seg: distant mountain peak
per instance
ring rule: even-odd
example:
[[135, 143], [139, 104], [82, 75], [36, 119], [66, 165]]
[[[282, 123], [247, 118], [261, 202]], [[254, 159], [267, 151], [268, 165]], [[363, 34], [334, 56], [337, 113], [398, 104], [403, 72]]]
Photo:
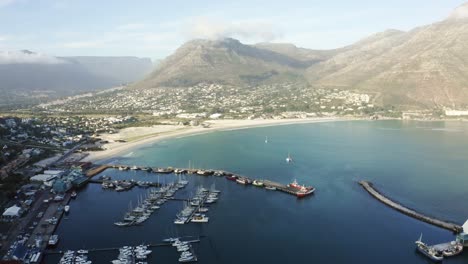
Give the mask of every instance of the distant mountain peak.
[[449, 15], [448, 19], [451, 20], [463, 20], [468, 19], [468, 2], [467, 2], [458, 7]]

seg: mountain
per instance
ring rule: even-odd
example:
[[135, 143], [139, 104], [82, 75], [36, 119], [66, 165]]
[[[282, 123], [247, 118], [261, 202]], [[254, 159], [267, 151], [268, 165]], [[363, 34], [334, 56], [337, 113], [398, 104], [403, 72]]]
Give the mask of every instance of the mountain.
[[229, 84], [251, 84], [267, 82], [278, 82], [282, 80], [298, 79], [303, 80], [303, 72], [311, 63], [300, 60], [269, 50], [242, 44], [237, 40], [229, 38], [221, 40], [195, 40], [188, 42], [182, 46], [173, 54], [160, 63], [156, 69], [144, 80], [136, 84], [136, 88], [142, 89], [163, 86], [188, 86], [203, 82], [213, 82]]
[[331, 50], [314, 50], [303, 48], [298, 47], [293, 44], [289, 43], [257, 43], [255, 47], [268, 50], [288, 56], [297, 60], [307, 62], [312, 65], [318, 62], [326, 60], [343, 51], [346, 48]]
[[3, 95], [0, 99], [0, 106], [10, 105], [20, 103], [26, 104], [30, 102], [34, 102], [91, 91], [108, 88], [130, 82], [140, 79], [152, 69], [152, 65], [151, 60], [131, 57], [56, 57], [25, 50], [20, 51], [0, 52], [0, 91]]
[[358, 90], [375, 95], [375, 103], [397, 105], [404, 107], [415, 107], [430, 108], [447, 106], [452, 107], [467, 107], [468, 97], [468, 3], [456, 9], [446, 20], [429, 25], [417, 28], [407, 32], [395, 31], [387, 31], [373, 36], [353, 45], [346, 51], [337, 55], [330, 59], [310, 67], [307, 71], [306, 75], [310, 83], [316, 86]]
[[71, 62], [75, 62], [81, 65], [89, 72], [99, 76], [107, 78], [118, 84], [119, 83], [128, 83], [143, 79], [148, 73], [150, 73], [153, 67], [151, 59], [147, 58], [129, 57], [107, 57], [85, 56], [80, 56], [78, 57], [62, 57], [62, 58]]
[[228, 84], [241, 86], [275, 82], [279, 83], [295, 81], [307, 82], [312, 88], [341, 89], [354, 91], [371, 95], [373, 103], [380, 105], [391, 105], [408, 108], [468, 107], [468, 3], [455, 9], [445, 20], [408, 31], [388, 30], [368, 37], [351, 45], [339, 49], [322, 51], [299, 48], [292, 44], [262, 43], [255, 45], [245, 45], [234, 39], [214, 40], [196, 40], [186, 43], [164, 61], [144, 80], [135, 84], [135, 89], [148, 89], [156, 87], [180, 87], [189, 86], [202, 82]]

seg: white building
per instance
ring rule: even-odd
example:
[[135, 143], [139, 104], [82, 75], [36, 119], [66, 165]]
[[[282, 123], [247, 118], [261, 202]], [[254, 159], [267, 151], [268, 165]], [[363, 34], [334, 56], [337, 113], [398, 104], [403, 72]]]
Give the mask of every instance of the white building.
[[468, 111], [464, 110], [466, 111], [460, 110], [445, 110], [445, 115], [448, 116], [468, 116]]

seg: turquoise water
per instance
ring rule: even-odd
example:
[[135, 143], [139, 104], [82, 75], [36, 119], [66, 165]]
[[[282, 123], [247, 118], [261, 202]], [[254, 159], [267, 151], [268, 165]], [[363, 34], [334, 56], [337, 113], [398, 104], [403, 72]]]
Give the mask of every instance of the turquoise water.
[[[128, 153], [112, 162], [131, 165], [188, 167], [189, 159], [194, 167], [220, 169], [236, 172], [250, 177], [288, 183], [294, 179], [317, 188], [316, 195], [300, 200], [285, 194], [241, 186], [222, 178], [189, 176], [190, 187], [176, 195], [181, 198], [188, 197], [196, 185], [210, 186], [213, 181], [222, 192], [221, 199], [209, 210], [210, 223], [202, 225], [193, 224], [178, 226], [171, 224], [176, 212], [181, 209], [181, 202], [168, 202], [140, 228], [117, 228], [111, 224], [123, 215], [131, 199], [135, 205], [138, 195], [144, 191], [137, 189], [123, 193], [104, 191], [97, 185], [88, 185], [71, 204], [72, 212], [60, 225], [57, 233], [62, 237], [58, 248], [105, 247], [158, 241], [171, 234], [207, 235], [196, 248], [200, 263], [289, 263], [300, 261], [319, 263], [428, 263], [426, 258], [415, 252], [414, 242], [423, 232], [425, 241], [431, 244], [453, 240], [454, 236], [450, 232], [415, 220], [390, 209], [372, 198], [356, 182], [360, 180], [369, 180], [390, 197], [426, 214], [461, 223], [468, 219], [468, 124], [459, 122], [352, 121], [293, 125], [226, 131], [162, 141]], [[149, 263], [177, 263], [177, 255], [173, 249], [157, 248]], [[142, 179], [156, 181], [158, 176], [144, 172], [123, 172], [108, 169], [104, 174], [119, 178]], [[98, 263], [106, 263], [117, 256], [116, 252], [90, 255]], [[468, 263], [468, 252], [461, 256], [446, 260], [445, 263]], [[160, 179], [168, 182], [174, 180], [174, 175], [160, 176]], [[290, 165], [284, 161], [289, 152], [295, 161]], [[55, 258], [48, 258], [48, 263], [55, 263]], [[263, 143], [267, 135], [269, 140], [268, 144]]]

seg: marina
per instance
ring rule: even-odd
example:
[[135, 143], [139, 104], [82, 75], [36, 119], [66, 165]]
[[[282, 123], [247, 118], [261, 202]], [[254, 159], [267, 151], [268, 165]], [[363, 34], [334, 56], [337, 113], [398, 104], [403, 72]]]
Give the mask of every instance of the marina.
[[[314, 187], [308, 187], [300, 185], [296, 182], [293, 182], [287, 185], [269, 180], [264, 180], [254, 179], [227, 171], [208, 169], [200, 169], [164, 167], [159, 167], [151, 169], [148, 167], [142, 167], [134, 165], [129, 169], [134, 170], [142, 170], [158, 174], [167, 174], [176, 173], [173, 175], [178, 175], [185, 174], [189, 175], [208, 176], [226, 177], [227, 179], [243, 185], [254, 185], [258, 187], [263, 187], [269, 190], [273, 190], [273, 189], [302, 198], [312, 194], [316, 191]], [[122, 191], [130, 189], [139, 184], [133, 180], [125, 180], [116, 182], [90, 179], [90, 183], [96, 183], [105, 184], [112, 187], [105, 187], [108, 188], [114, 188], [118, 191]], [[128, 167], [124, 165], [99, 165], [89, 171], [94, 172], [87, 175], [95, 175], [94, 171], [104, 172], [105, 170], [110, 168], [122, 170], [127, 170]], [[160, 186], [160, 183], [147, 182], [145, 187], [149, 186], [156, 187]], [[127, 186], [122, 187], [122, 183]]]
[[[311, 257], [322, 263], [347, 263], [351, 260], [362, 263], [427, 263], [427, 257], [417, 252], [414, 242], [422, 231], [425, 235], [424, 243], [429, 247], [446, 248], [454, 238], [447, 232], [404, 216], [377, 203], [366, 193], [356, 186], [355, 173], [377, 182], [372, 173], [367, 174], [360, 168], [344, 168], [344, 163], [359, 164], [360, 159], [353, 160], [352, 151], [344, 151], [347, 160], [323, 160], [319, 155], [326, 155], [326, 149], [320, 148], [315, 155], [306, 155], [308, 149], [298, 150], [298, 146], [291, 147], [294, 151], [294, 163], [284, 163], [285, 151], [277, 151], [277, 162], [272, 162], [267, 152], [264, 158], [255, 150], [247, 148], [233, 157], [229, 155], [222, 161], [215, 158], [221, 154], [214, 149], [208, 147], [207, 151], [199, 152], [203, 140], [193, 146], [186, 146], [187, 139], [181, 139], [182, 147], [195, 150], [181, 154], [179, 145], [168, 142], [146, 150], [141, 150], [142, 155], [108, 161], [117, 164], [127, 164], [128, 170], [112, 166], [93, 177], [110, 176], [112, 181], [135, 180], [135, 186], [127, 191], [119, 192], [105, 190], [96, 182], [88, 185], [78, 193], [66, 221], [62, 221], [56, 233], [61, 237], [56, 250], [64, 252], [68, 249], [90, 248], [115, 248], [107, 251], [89, 251], [89, 258], [95, 263], [107, 263], [118, 258], [120, 248], [124, 245], [149, 245], [148, 241], [160, 241], [165, 237], [189, 234], [205, 234], [210, 238], [192, 247], [199, 263], [243, 263], [305, 261]], [[136, 206], [153, 187], [138, 186], [136, 182], [156, 182], [159, 175], [164, 185], [177, 181], [179, 175], [187, 178], [189, 184], [170, 199], [146, 223], [134, 228], [121, 228], [112, 224], [116, 221], [120, 221], [128, 209], [130, 201]], [[440, 200], [447, 210], [440, 210], [439, 200], [428, 198], [418, 200], [420, 193], [407, 191], [418, 188], [399, 184], [400, 171], [396, 170], [378, 178], [379, 183], [391, 192], [397, 200], [412, 200], [423, 211], [459, 220], [466, 215], [462, 209], [451, 201]], [[174, 219], [194, 197], [199, 186], [207, 188], [214, 183], [221, 192], [217, 203], [201, 206], [198, 213], [210, 218], [208, 224], [192, 224], [174, 225]], [[153, 252], [148, 256], [148, 263], [176, 263], [182, 256], [176, 247], [166, 245], [152, 248]], [[313, 184], [319, 195], [311, 199], [290, 199], [296, 196], [295, 187], [299, 189], [303, 182]], [[276, 236], [274, 230], [291, 228], [292, 225], [305, 232], [290, 232], [281, 239], [292, 243], [278, 245], [272, 242]], [[199, 153], [205, 161], [196, 169], [188, 170], [182, 165]], [[358, 249], [377, 241], [384, 246], [364, 255]], [[444, 263], [465, 263], [467, 255], [463, 252], [456, 257], [444, 257]], [[148, 169], [154, 165], [164, 169], [163, 164], [175, 165], [172, 173], [159, 173]], [[355, 220], [347, 224], [337, 219], [345, 213]], [[340, 255], [323, 254], [331, 244]], [[54, 263], [58, 262], [59, 254], [47, 254], [47, 259]], [[377, 240], [372, 235], [380, 232], [393, 235]], [[81, 227], [81, 223], [91, 223], [96, 233]], [[330, 232], [347, 234], [340, 239], [330, 238]], [[280, 141], [275, 137], [274, 144], [260, 144], [266, 148], [274, 147]], [[257, 252], [250, 254], [238, 254], [247, 248]], [[265, 256], [273, 247], [278, 254], [274, 256]], [[293, 256], [287, 254], [293, 247], [298, 253]], [[78, 235], [86, 241], [85, 245], [75, 239]], [[242, 137], [233, 145], [243, 143], [246, 137]], [[397, 253], [383, 259], [390, 250]], [[322, 239], [311, 239], [311, 233]], [[255, 159], [244, 151], [252, 151]], [[237, 183], [239, 178], [247, 184]], [[409, 157], [403, 156], [410, 161], [417, 163]], [[91, 221], [88, 215], [96, 215]], [[289, 221], [282, 220], [287, 214]], [[83, 216], [76, 212], [87, 212]], [[230, 145], [234, 152], [239, 151]], [[379, 168], [385, 165], [377, 163]], [[367, 145], [365, 149], [373, 149]], [[455, 175], [458, 171], [449, 173]]]

